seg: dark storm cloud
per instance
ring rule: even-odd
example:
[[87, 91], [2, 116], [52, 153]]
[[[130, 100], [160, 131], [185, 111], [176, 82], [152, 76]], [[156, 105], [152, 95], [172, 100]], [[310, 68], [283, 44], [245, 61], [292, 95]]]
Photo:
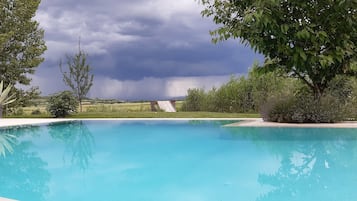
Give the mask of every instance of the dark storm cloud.
[[[47, 0], [42, 2], [36, 18], [44, 29], [48, 50], [45, 54], [46, 61], [42, 64], [34, 78], [35, 82], [44, 85], [52, 71], [58, 70], [58, 62], [65, 57], [65, 54], [72, 54], [77, 51], [78, 38], [81, 37], [81, 46], [89, 55], [89, 61], [93, 67], [93, 71], [99, 82], [114, 83], [121, 86], [121, 82], [130, 83], [134, 86], [140, 86], [145, 85], [143, 81], [154, 83], [160, 83], [169, 80], [185, 85], [182, 80], [195, 84], [191, 78], [209, 76], [214, 80], [214, 76], [228, 76], [232, 74], [244, 74], [256, 59], [262, 60], [261, 56], [253, 53], [249, 48], [239, 44], [238, 41], [228, 41], [215, 45], [210, 42], [209, 30], [216, 26], [208, 19], [202, 18], [200, 14], [201, 7], [195, 0], [188, 0], [175, 1], [167, 0], [154, 0], [150, 1], [142, 0]], [[50, 86], [40, 86], [45, 94], [51, 92]], [[140, 81], [140, 84], [134, 84], [130, 81]], [[53, 80], [62, 81], [60, 77]], [[159, 90], [151, 92], [155, 95]], [[97, 94], [92, 89], [92, 94]], [[160, 81], [155, 79], [164, 79]], [[118, 93], [124, 92], [119, 90]], [[150, 78], [154, 78], [155, 82]], [[203, 79], [208, 83], [207, 79]]]
[[[110, 51], [116, 59], [99, 56], [91, 58], [96, 72], [106, 76], [113, 77], [120, 79], [140, 79], [144, 77], [162, 77], [185, 76], [210, 76], [217, 75], [242, 74], [246, 73], [248, 68], [256, 58], [249, 53], [241, 52], [233, 44], [220, 44], [218, 47], [210, 44], [201, 44], [188, 48], [172, 48], [168, 47], [164, 44], [152, 43], [143, 43], [137, 46], [133, 46], [123, 49], [117, 48]], [[223, 47], [226, 51], [221, 51]], [[114, 68], [109, 66], [116, 66]]]

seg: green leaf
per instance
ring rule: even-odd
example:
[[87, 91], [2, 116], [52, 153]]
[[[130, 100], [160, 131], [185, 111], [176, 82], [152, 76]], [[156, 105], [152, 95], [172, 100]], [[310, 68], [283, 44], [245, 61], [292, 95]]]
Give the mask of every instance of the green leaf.
[[310, 38], [310, 34], [308, 30], [306, 29], [304, 29], [296, 33], [296, 36], [300, 39], [309, 39]]
[[318, 33], [319, 37], [322, 37], [327, 38], [328, 36], [328, 34], [324, 31], [319, 31]]
[[286, 34], [288, 32], [289, 28], [290, 27], [286, 24], [284, 24], [280, 26], [281, 32], [285, 33]]
[[307, 57], [304, 51], [300, 51], [299, 53], [301, 58], [305, 61], [307, 60]]

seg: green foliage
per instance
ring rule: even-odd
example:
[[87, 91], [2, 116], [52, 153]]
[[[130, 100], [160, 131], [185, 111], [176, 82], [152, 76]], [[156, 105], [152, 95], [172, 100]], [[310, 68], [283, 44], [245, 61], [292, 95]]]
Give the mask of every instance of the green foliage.
[[320, 99], [316, 99], [308, 93], [306, 96], [295, 96], [291, 94], [285, 94], [284, 97], [271, 97], [263, 108], [261, 112], [262, 116], [265, 121], [281, 122], [285, 122], [306, 123], [331, 123], [340, 121], [344, 120], [345, 114], [345, 109], [344, 105], [340, 103], [336, 97], [332, 96], [326, 92]]
[[77, 108], [78, 102], [72, 92], [68, 91], [64, 91], [62, 92], [57, 94], [50, 97], [48, 101], [48, 107], [47, 109], [49, 113], [53, 115], [57, 118], [60, 117], [65, 117], [72, 113], [77, 112]]
[[201, 111], [203, 105], [206, 98], [205, 95], [206, 97], [204, 90], [202, 89], [189, 89], [188, 92], [188, 96], [187, 94], [186, 100], [183, 104], [181, 110], [184, 111]]
[[12, 98], [14, 97], [14, 94], [9, 95], [10, 92], [12, 88], [12, 86], [10, 83], [4, 90], [3, 88], [4, 84], [2, 80], [0, 83], [0, 119], [2, 116], [2, 110], [3, 106], [7, 105], [15, 101], [16, 99]]
[[248, 81], [252, 86], [252, 100], [254, 103], [255, 111], [260, 111], [260, 107], [266, 102], [270, 94], [274, 93], [278, 93], [284, 91], [293, 91], [300, 86], [300, 82], [298, 80], [284, 76], [277, 70], [273, 71], [265, 72], [261, 70], [265, 70], [256, 64], [254, 64], [248, 75]]
[[200, 111], [223, 112], [247, 112], [252, 111], [252, 107], [249, 95], [250, 93], [251, 87], [246, 81], [245, 77], [237, 78], [232, 77], [229, 82], [225, 84], [218, 89], [214, 88], [206, 93], [203, 89], [189, 89], [188, 94], [182, 106], [182, 111]]
[[206, 6], [201, 15], [208, 17], [213, 17], [213, 21], [222, 26], [210, 33], [214, 36], [213, 42], [216, 42], [233, 38], [239, 38], [243, 44], [249, 45], [256, 51], [266, 56], [266, 62], [264, 68], [269, 69], [280, 69], [288, 75], [294, 77], [301, 79], [311, 90], [316, 98], [322, 95], [331, 80], [338, 74], [355, 74], [356, 69], [353, 68], [357, 59], [356, 53], [357, 29], [357, 1], [341, 1], [337, 2], [332, 0], [321, 1], [309, 0], [305, 1], [297, 0], [237, 1], [239, 0], [224, 1], [218, 0], [200, 0]]
[[273, 92], [288, 90], [295, 87], [297, 83], [296, 79], [289, 79], [278, 76], [278, 72], [273, 72], [261, 73], [257, 64], [255, 64], [251, 70], [247, 78], [245, 77], [233, 77], [225, 84], [224, 84], [218, 89], [214, 88], [206, 93], [201, 89], [190, 89], [182, 107], [182, 111], [204, 111], [219, 112], [242, 113], [258, 112], [262, 104], [266, 102], [268, 95]]
[[216, 97], [215, 107], [217, 112], [251, 112], [255, 110], [254, 104], [252, 100], [252, 84], [248, 82], [248, 80], [244, 77], [236, 78], [232, 77], [228, 82], [220, 87], [215, 93]]
[[90, 67], [87, 63], [86, 58], [87, 60], [87, 54], [83, 51], [81, 50], [79, 45], [79, 49], [78, 53], [73, 56], [68, 56], [67, 54], [67, 67], [68, 65], [69, 72], [63, 72], [62, 69], [62, 65], [60, 62], [60, 68], [63, 75], [63, 80], [66, 85], [69, 86], [77, 98], [79, 102], [80, 106], [80, 112], [82, 112], [82, 101], [85, 97], [89, 91], [93, 83], [93, 79], [94, 75], [90, 75]]
[[4, 84], [2, 80], [0, 83], [0, 104], [1, 106], [9, 104], [15, 101], [15, 99], [13, 99], [14, 95], [15, 94], [9, 95], [9, 94], [12, 87], [12, 85], [8, 85], [4, 91], [3, 87], [3, 83]]
[[[3, 80], [5, 84], [9, 84], [13, 85], [18, 84], [25, 85], [29, 85], [31, 80], [28, 75], [34, 73], [37, 66], [44, 60], [41, 56], [46, 49], [44, 38], [44, 31], [40, 28], [38, 22], [32, 19], [35, 15], [41, 0], [0, 0], [0, 10], [1, 8], [0, 17], [0, 80]], [[23, 90], [14, 88], [11, 90], [15, 93]], [[16, 102], [20, 101], [20, 97], [18, 95]]]
[[16, 98], [17, 100], [14, 105], [13, 103], [12, 106], [21, 107], [29, 106], [37, 104], [34, 101], [34, 99], [38, 98], [41, 92], [40, 91], [38, 87], [31, 87], [31, 88], [25, 91], [21, 89], [17, 89], [15, 93], [16, 93]]
[[356, 78], [339, 75], [329, 82], [324, 94], [317, 99], [311, 92], [311, 89], [295, 78], [283, 77], [281, 72], [277, 71], [269, 72], [261, 72], [262, 68], [255, 65], [251, 70], [247, 78], [243, 77], [237, 78], [232, 77], [231, 80], [217, 89], [215, 88], [205, 93], [202, 89], [189, 89], [187, 97], [183, 104], [182, 110], [187, 111], [203, 111], [218, 112], [241, 113], [249, 113], [260, 112], [262, 117], [267, 121], [282, 122], [334, 122], [357, 117], [357, 80]]
[[323, 95], [317, 99], [312, 95], [306, 87], [298, 88], [294, 90], [287, 90], [283, 92], [275, 93], [270, 94], [268, 99], [262, 107], [261, 114], [264, 120], [276, 122], [292, 122], [301, 123], [305, 122], [312, 123], [328, 123], [341, 121], [353, 117], [357, 117], [356, 105], [357, 107], [356, 100], [357, 95], [356, 91], [357, 85], [355, 85], [355, 79], [339, 76], [330, 82], [328, 87]]
[[5, 107], [6, 114], [9, 115], [20, 115], [19, 111], [21, 110], [18, 108], [25, 107], [35, 105], [34, 99], [38, 98], [40, 93], [39, 88], [37, 87], [33, 87], [29, 89], [25, 91], [25, 90], [13, 88], [14, 91], [12, 91], [16, 100], [16, 101], [13, 102], [9, 104]]

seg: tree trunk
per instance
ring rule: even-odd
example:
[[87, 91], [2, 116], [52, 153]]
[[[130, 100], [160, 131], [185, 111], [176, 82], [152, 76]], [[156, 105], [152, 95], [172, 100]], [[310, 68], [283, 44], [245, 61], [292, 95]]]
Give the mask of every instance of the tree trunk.
[[82, 101], [79, 101], [80, 111], [81, 114], [82, 112]]
[[319, 84], [314, 84], [313, 91], [314, 96], [315, 100], [319, 100], [322, 96], [325, 89], [325, 87]]
[[3, 109], [1, 108], [3, 107], [0, 103], [0, 118], [2, 118]]

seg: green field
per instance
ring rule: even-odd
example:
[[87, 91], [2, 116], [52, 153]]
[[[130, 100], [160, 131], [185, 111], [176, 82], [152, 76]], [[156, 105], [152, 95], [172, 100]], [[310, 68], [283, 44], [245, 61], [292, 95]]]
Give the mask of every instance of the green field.
[[[176, 102], [176, 108], [178, 112], [174, 113], [170, 113], [159, 111], [155, 112], [151, 111], [150, 102], [134, 102], [120, 103], [116, 102], [112, 103], [107, 103], [103, 101], [98, 103], [86, 101], [83, 105], [83, 112], [79, 113], [74, 113], [67, 118], [256, 118], [261, 116], [258, 114], [226, 113], [204, 112], [181, 112], [182, 101]], [[37, 106], [35, 106], [20, 108], [18, 114], [10, 115], [6, 115], [6, 117], [17, 118], [49, 118], [53, 117], [46, 111], [46, 101], [37, 102]], [[37, 114], [33, 114], [35, 110]]]

